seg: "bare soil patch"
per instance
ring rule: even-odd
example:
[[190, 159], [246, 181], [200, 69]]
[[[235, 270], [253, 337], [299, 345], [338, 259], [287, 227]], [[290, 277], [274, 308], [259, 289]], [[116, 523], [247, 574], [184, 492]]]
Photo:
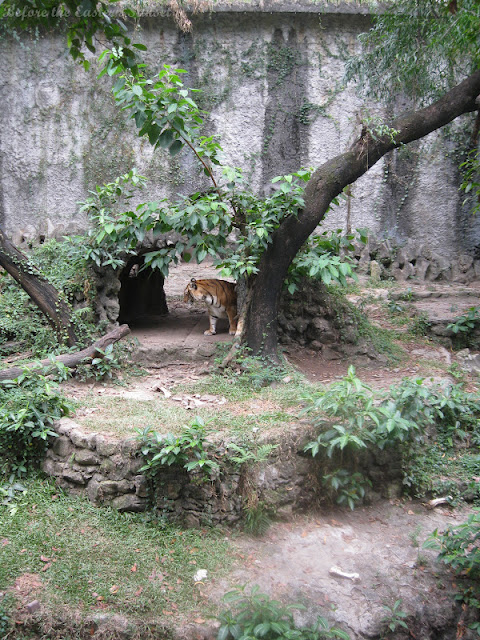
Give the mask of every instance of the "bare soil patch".
[[[401, 607], [407, 614], [412, 638], [439, 638], [432, 629], [423, 628], [420, 621], [436, 617], [440, 627], [451, 623], [452, 578], [435, 559], [436, 553], [421, 549], [422, 543], [434, 529], [461, 522], [466, 518], [466, 512], [441, 509], [430, 511], [418, 502], [388, 501], [349, 512], [340, 510], [299, 518], [292, 522], [275, 524], [263, 538], [255, 539], [244, 537], [237, 541], [239, 567], [227, 582], [209, 586], [210, 597], [217, 597], [234, 584], [258, 584], [263, 591], [282, 601], [302, 603], [307, 609], [299, 615], [299, 622], [310, 625], [320, 614], [345, 627], [354, 639], [381, 637], [382, 621], [386, 614], [384, 605], [392, 607], [396, 600], [401, 600]], [[337, 568], [348, 574], [358, 574], [358, 579], [341, 578], [331, 568]]]

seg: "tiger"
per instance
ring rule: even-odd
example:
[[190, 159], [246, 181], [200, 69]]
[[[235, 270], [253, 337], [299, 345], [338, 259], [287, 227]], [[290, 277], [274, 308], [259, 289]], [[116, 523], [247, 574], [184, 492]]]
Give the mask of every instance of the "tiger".
[[216, 279], [203, 279], [197, 280], [193, 277], [188, 284], [184, 291], [184, 302], [204, 301], [206, 305], [209, 317], [209, 329], [204, 331], [204, 335], [210, 336], [216, 334], [217, 318], [228, 318], [229, 322], [229, 335], [235, 335], [237, 328], [237, 305], [236, 284], [224, 280]]

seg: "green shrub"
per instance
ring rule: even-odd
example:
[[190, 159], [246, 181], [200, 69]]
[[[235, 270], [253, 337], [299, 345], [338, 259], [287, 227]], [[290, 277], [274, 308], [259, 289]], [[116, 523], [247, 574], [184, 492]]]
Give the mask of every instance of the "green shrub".
[[245, 531], [254, 536], [263, 536], [269, 528], [271, 523], [271, 514], [270, 510], [264, 501], [260, 500], [257, 493], [255, 491], [251, 491], [246, 498], [243, 508], [244, 514], [244, 521], [243, 526]]
[[[309, 398], [306, 412], [312, 416], [312, 422], [319, 432], [316, 439], [306, 445], [305, 450], [316, 456], [323, 452], [334, 465], [332, 471], [324, 476], [323, 480], [337, 495], [337, 503], [346, 503], [352, 508], [363, 496], [369, 480], [356, 470], [359, 452], [368, 448], [377, 449], [400, 445], [404, 468], [404, 484], [413, 491], [433, 491], [445, 467], [445, 452], [467, 439], [474, 443], [480, 442], [480, 399], [477, 395], [465, 392], [459, 384], [446, 387], [425, 385], [423, 379], [411, 380], [405, 379], [398, 385], [390, 387], [389, 393], [376, 392], [356, 377], [354, 368], [350, 367], [347, 375], [341, 380], [321, 390]], [[435, 442], [424, 447], [430, 430], [435, 434]], [[470, 459], [464, 463], [476, 464], [475, 460]], [[446, 488], [443, 479], [438, 487]]]
[[365, 496], [365, 488], [372, 485], [371, 481], [360, 472], [351, 473], [345, 469], [338, 469], [333, 472], [324, 476], [323, 481], [324, 485], [329, 486], [336, 496], [336, 503], [342, 506], [347, 504], [351, 510], [354, 510], [356, 503], [361, 501]]
[[474, 336], [474, 331], [480, 326], [480, 307], [472, 306], [463, 314], [455, 318], [453, 323], [447, 324], [447, 330], [451, 330], [453, 334], [453, 343], [456, 348], [473, 347], [478, 346], [478, 336]]
[[401, 609], [402, 603], [402, 599], [397, 599], [392, 606], [387, 605], [383, 605], [383, 609], [385, 610], [385, 615], [382, 620], [383, 623], [389, 632], [393, 633], [399, 629], [404, 629], [408, 630], [408, 626], [404, 620], [409, 616], [406, 612]]
[[[29, 466], [40, 463], [46, 450], [48, 438], [56, 435], [52, 428], [54, 421], [69, 413], [70, 403], [59, 393], [57, 382], [44, 374], [44, 369], [26, 370], [15, 379], [0, 382], [0, 471], [5, 474], [11, 474], [18, 477], [26, 474]], [[63, 365], [57, 365], [57, 378], [66, 378], [67, 370]]]
[[170, 433], [164, 435], [154, 431], [149, 427], [142, 431], [137, 431], [142, 447], [141, 451], [145, 459], [145, 464], [141, 470], [146, 472], [149, 476], [154, 477], [161, 468], [166, 466], [177, 465], [189, 471], [202, 470], [206, 476], [210, 477], [218, 472], [219, 466], [216, 461], [208, 457], [208, 450], [209, 444], [205, 440], [205, 423], [198, 415], [189, 426], [185, 426], [181, 434], [177, 435]]
[[439, 558], [454, 571], [457, 578], [458, 598], [470, 605], [480, 609], [480, 604], [478, 586], [480, 578], [480, 510], [475, 508], [475, 512], [470, 515], [464, 524], [449, 526], [441, 533], [436, 529], [429, 537], [424, 544], [424, 548], [439, 549]]
[[374, 392], [371, 388], [356, 377], [355, 368], [350, 365], [347, 375], [341, 380], [320, 391], [311, 399], [306, 411], [313, 415], [313, 424], [321, 430], [316, 440], [307, 444], [304, 451], [311, 451], [313, 456], [317, 455], [321, 448], [325, 448], [329, 459], [337, 452], [362, 450], [372, 445], [382, 448], [397, 441], [402, 441], [410, 437], [411, 432], [419, 429], [418, 423], [405, 419], [396, 403], [389, 397], [385, 398], [378, 392]]
[[248, 593], [246, 586], [238, 588], [226, 594], [224, 598], [225, 602], [233, 606], [218, 616], [221, 624], [216, 640], [280, 640], [284, 639], [299, 640], [324, 640], [338, 638], [345, 640], [350, 640], [350, 636], [343, 630], [330, 626], [325, 618], [319, 616], [314, 624], [309, 627], [298, 627], [295, 622], [293, 612], [305, 609], [301, 604], [285, 605], [278, 601], [271, 599], [268, 595], [261, 593], [258, 586], [254, 585]]

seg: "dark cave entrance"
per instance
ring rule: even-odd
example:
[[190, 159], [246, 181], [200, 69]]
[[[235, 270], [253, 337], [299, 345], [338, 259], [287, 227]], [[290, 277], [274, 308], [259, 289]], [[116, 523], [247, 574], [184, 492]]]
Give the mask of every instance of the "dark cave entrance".
[[149, 324], [156, 324], [162, 316], [168, 315], [168, 309], [164, 287], [164, 278], [160, 272], [144, 266], [144, 256], [136, 255], [129, 259], [119, 278], [121, 286], [119, 294], [119, 303], [120, 307], [118, 319], [120, 323], [126, 323], [131, 326]]

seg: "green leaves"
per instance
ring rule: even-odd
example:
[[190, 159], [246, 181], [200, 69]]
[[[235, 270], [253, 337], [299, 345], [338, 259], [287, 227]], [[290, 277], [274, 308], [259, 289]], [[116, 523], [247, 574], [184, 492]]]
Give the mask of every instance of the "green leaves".
[[349, 277], [355, 279], [354, 266], [348, 255], [348, 251], [353, 251], [354, 247], [353, 240], [365, 242], [366, 240], [363, 230], [357, 230], [356, 234], [345, 234], [341, 229], [334, 231], [328, 231], [312, 236], [295, 258], [290, 267], [286, 283], [289, 293], [293, 294], [296, 290], [299, 282], [306, 277], [317, 279], [327, 285], [335, 283], [345, 286]]
[[[121, 82], [117, 82], [113, 88], [115, 99], [122, 109], [130, 112], [139, 130], [139, 137], [147, 136], [151, 145], [164, 149], [168, 149], [170, 156], [175, 157], [187, 144], [201, 165], [205, 174], [216, 184], [211, 166], [221, 164], [218, 155], [221, 146], [213, 138], [200, 135], [203, 120], [200, 110], [190, 95], [190, 90], [184, 86], [178, 75], [186, 71], [181, 69], [173, 70], [166, 64], [155, 79], [147, 79], [139, 68], [132, 69], [124, 60], [125, 56], [123, 49], [113, 48], [101, 56], [105, 68], [99, 74], [120, 75]], [[133, 45], [142, 50], [142, 45]]]
[[480, 554], [479, 550], [480, 532], [480, 510], [476, 507], [463, 524], [449, 526], [440, 534], [437, 529], [432, 533], [424, 544], [424, 548], [439, 550], [439, 559], [452, 568], [457, 578], [456, 582], [461, 598], [465, 603], [478, 609], [480, 608], [480, 602], [478, 598], [478, 581], [480, 577]]
[[329, 486], [336, 495], [336, 502], [340, 505], [346, 505], [353, 511], [356, 505], [365, 497], [365, 488], [372, 485], [371, 481], [361, 473], [358, 472], [352, 473], [345, 469], [336, 469], [333, 473], [325, 475], [322, 480], [324, 485]]
[[[94, 3], [90, 0], [65, 0], [61, 3], [56, 0], [3, 0], [0, 4], [0, 19], [5, 27], [11, 31], [15, 30], [36, 33], [39, 28], [47, 30], [59, 29], [59, 24], [66, 28], [67, 42], [71, 57], [87, 70], [90, 64], [85, 55], [85, 48], [92, 53], [96, 53], [95, 34], [100, 33], [114, 46], [121, 50], [121, 59], [124, 66], [134, 71], [138, 69], [138, 62], [134, 51], [145, 51], [146, 47], [142, 44], [132, 44], [127, 34], [127, 28], [120, 18], [117, 12], [109, 13], [114, 2], [109, 0], [105, 0]], [[133, 9], [129, 8], [123, 11], [129, 17], [134, 19], [138, 16]]]
[[[26, 369], [17, 379], [0, 382], [0, 471], [5, 474], [12, 474], [18, 477], [25, 475], [29, 467], [39, 463], [44, 455], [49, 437], [57, 435], [53, 429], [53, 424], [56, 419], [68, 414], [71, 407], [69, 402], [59, 393], [57, 383], [46, 377], [46, 371], [40, 367], [36, 369]], [[58, 379], [64, 379], [67, 374], [66, 369], [63, 365], [58, 365]]]
[[182, 150], [183, 146], [184, 146], [182, 141], [180, 140], [176, 140], [170, 145], [169, 150], [169, 152], [172, 157], [176, 155]]
[[277, 640], [281, 639], [296, 640], [311, 640], [339, 638], [343, 640], [350, 640], [350, 636], [340, 629], [331, 626], [326, 619], [321, 616], [309, 627], [299, 627], [295, 622], [293, 611], [301, 611], [306, 608], [300, 604], [285, 605], [261, 592], [258, 585], [252, 585], [249, 592], [246, 585], [228, 593], [224, 597], [224, 601], [234, 606], [222, 612], [219, 617], [221, 625], [216, 640]]
[[153, 478], [160, 468], [164, 466], [178, 465], [189, 471], [200, 470], [209, 478], [218, 473], [219, 467], [218, 463], [207, 456], [207, 450], [211, 445], [205, 441], [205, 423], [198, 415], [189, 426], [185, 426], [183, 432], [177, 436], [171, 433], [164, 435], [155, 432], [149, 427], [137, 433], [142, 445], [142, 453], [145, 459], [145, 464], [141, 469]]
[[374, 25], [370, 31], [360, 37], [363, 46], [361, 55], [352, 57], [347, 66], [347, 79], [355, 78], [359, 80], [359, 86], [371, 95], [388, 99], [400, 93], [406, 93], [421, 99], [437, 97], [457, 83], [459, 79], [468, 75], [478, 68], [480, 59], [478, 36], [480, 21], [480, 4], [475, 0], [459, 0], [455, 4], [455, 11], [449, 11], [449, 3], [436, 0], [403, 0], [393, 3], [388, 12], [379, 12], [374, 17]]
[[[413, 380], [405, 379], [398, 385], [391, 387], [388, 393], [374, 391], [357, 378], [353, 367], [349, 367], [347, 376], [308, 398], [308, 405], [305, 413], [312, 415], [312, 422], [319, 430], [317, 438], [306, 445], [304, 450], [316, 456], [324, 452], [327, 459], [338, 465], [347, 459], [353, 465], [360, 450], [368, 448], [379, 450], [400, 444], [407, 458], [410, 451], [425, 439], [427, 431], [434, 425], [436, 429], [436, 443], [445, 442], [451, 449], [454, 438], [466, 438], [466, 430], [473, 431], [475, 439], [480, 407], [480, 398], [475, 394], [466, 393], [457, 385], [445, 388], [425, 385], [422, 379]], [[350, 470], [338, 469], [332, 474], [327, 474], [324, 478], [334, 491], [341, 491], [343, 476], [350, 484]], [[351, 505], [350, 499], [355, 500], [346, 489], [345, 497], [341, 499]], [[412, 485], [411, 478], [405, 475], [403, 484]], [[356, 488], [355, 496], [362, 496]]]

